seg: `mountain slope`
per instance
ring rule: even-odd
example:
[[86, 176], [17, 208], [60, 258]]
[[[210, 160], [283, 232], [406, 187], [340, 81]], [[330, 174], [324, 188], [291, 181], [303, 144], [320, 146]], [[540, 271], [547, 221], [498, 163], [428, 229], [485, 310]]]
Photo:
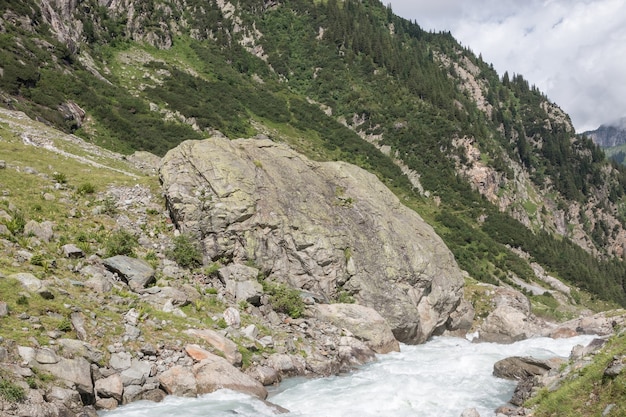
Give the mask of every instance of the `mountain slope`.
[[600, 149], [587, 138], [576, 136], [568, 116], [519, 75], [499, 77], [493, 68], [459, 45], [448, 33], [426, 33], [415, 23], [399, 18], [377, 1], [278, 2], [173, 0], [113, 2], [105, 6], [94, 0], [80, 2], [43, 0], [5, 3], [2, 10], [2, 62], [6, 62], [0, 84], [5, 104], [108, 148], [127, 153], [143, 149], [161, 155], [184, 140], [203, 138], [218, 132], [232, 138], [261, 135], [285, 142], [316, 160], [346, 160], [372, 171], [435, 227], [455, 255], [460, 265], [473, 277], [485, 282], [514, 284], [515, 280], [532, 281], [536, 278], [529, 261], [539, 262], [552, 274], [621, 304], [626, 304], [624, 252], [625, 229], [623, 203], [626, 180], [623, 170], [606, 162]]
[[626, 143], [626, 118], [623, 118], [613, 123], [601, 125], [597, 130], [590, 131], [582, 133], [590, 138], [602, 148], [609, 148], [618, 146]]

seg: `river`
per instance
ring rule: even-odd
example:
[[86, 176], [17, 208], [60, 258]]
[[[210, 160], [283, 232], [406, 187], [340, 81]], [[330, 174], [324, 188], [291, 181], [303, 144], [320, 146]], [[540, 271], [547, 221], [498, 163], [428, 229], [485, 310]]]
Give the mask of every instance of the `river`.
[[[576, 344], [587, 345], [594, 336], [580, 336], [568, 339], [534, 338], [509, 345], [486, 343], [476, 344], [461, 338], [437, 337], [422, 345], [415, 346], [401, 345], [401, 352], [378, 356], [378, 360], [346, 375], [317, 379], [293, 378], [272, 389], [268, 400], [291, 411], [287, 417], [458, 417], [467, 408], [476, 408], [482, 417], [494, 416], [494, 409], [506, 403], [513, 393], [515, 382], [492, 377], [493, 363], [508, 356], [532, 356], [538, 358], [561, 357], [566, 358]], [[224, 390], [196, 398], [181, 398], [169, 397], [159, 404], [143, 401], [121, 407], [114, 411], [100, 413], [101, 417], [223, 417], [236, 415], [245, 417], [274, 416], [273, 411], [262, 402], [243, 394]]]

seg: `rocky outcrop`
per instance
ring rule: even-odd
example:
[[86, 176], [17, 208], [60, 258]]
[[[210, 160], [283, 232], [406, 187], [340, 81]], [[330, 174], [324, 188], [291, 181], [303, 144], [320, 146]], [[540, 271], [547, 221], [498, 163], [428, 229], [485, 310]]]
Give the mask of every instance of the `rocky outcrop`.
[[485, 319], [478, 329], [478, 337], [477, 341], [485, 342], [510, 343], [532, 337], [540, 334], [543, 328], [541, 323], [538, 320], [531, 312], [531, 308], [529, 300], [520, 292], [509, 288], [499, 287], [493, 287], [493, 294], [492, 298], [495, 308]]
[[311, 161], [284, 145], [267, 140], [233, 140], [214, 138], [204, 141], [187, 141], [168, 153], [163, 159], [160, 176], [171, 217], [180, 230], [200, 238], [207, 260], [227, 259], [242, 263], [254, 261], [267, 278], [335, 300], [340, 292], [351, 294], [358, 303], [374, 308], [386, 319], [398, 340], [410, 343], [422, 343], [437, 329], [443, 327], [461, 300], [462, 276], [453, 256], [433, 230], [413, 211], [407, 208], [373, 175], [353, 165], [338, 162], [322, 163]]
[[610, 123], [601, 125], [598, 129], [591, 131], [587, 131], [582, 133], [590, 138], [597, 144], [603, 148], [615, 147], [626, 143], [626, 117]]

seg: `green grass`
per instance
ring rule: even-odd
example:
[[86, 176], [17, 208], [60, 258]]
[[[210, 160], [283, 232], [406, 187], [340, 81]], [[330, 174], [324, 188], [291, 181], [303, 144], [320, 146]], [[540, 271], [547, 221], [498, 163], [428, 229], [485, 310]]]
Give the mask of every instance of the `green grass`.
[[594, 357], [592, 364], [586, 367], [574, 371], [557, 391], [551, 392], [544, 388], [539, 392], [537, 396], [529, 401], [527, 405], [536, 407], [533, 413], [533, 417], [590, 417], [601, 416], [608, 405], [612, 404], [616, 405], [607, 416], [626, 416], [626, 371], [614, 378], [604, 377], [604, 371], [615, 356], [623, 358], [626, 354], [626, 332], [621, 335], [612, 338], [605, 349]]

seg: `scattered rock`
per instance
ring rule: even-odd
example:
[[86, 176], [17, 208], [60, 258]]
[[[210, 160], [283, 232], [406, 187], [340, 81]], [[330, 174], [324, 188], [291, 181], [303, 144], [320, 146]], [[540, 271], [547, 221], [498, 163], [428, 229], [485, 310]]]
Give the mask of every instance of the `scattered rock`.
[[91, 369], [89, 363], [86, 359], [81, 357], [73, 359], [59, 358], [58, 362], [51, 364], [41, 364], [35, 365], [38, 367], [60, 379], [65, 381], [76, 388], [79, 393], [91, 396], [93, 395], [93, 384], [91, 376]]
[[8, 315], [9, 313], [9, 311], [8, 306], [6, 302], [0, 301], [0, 317], [4, 317]]

